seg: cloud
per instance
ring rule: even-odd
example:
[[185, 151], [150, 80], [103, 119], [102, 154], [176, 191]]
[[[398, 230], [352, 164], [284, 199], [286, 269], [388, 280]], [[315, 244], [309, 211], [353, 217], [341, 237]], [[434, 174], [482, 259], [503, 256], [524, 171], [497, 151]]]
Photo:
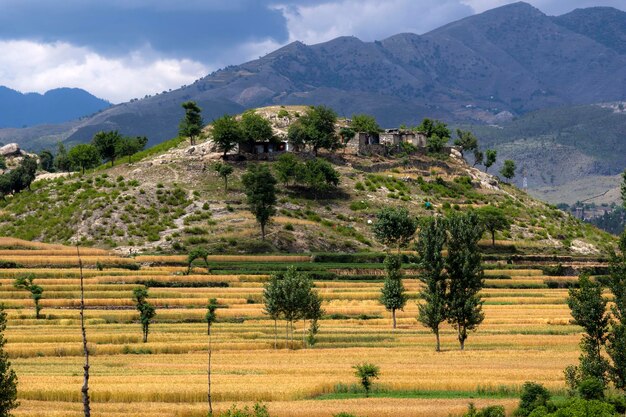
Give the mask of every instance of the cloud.
[[111, 58], [99, 54], [85, 47], [80, 47], [64, 42], [46, 44], [29, 41], [19, 40], [15, 41], [0, 41], [0, 84], [24, 92], [44, 92], [57, 87], [71, 87], [82, 88], [99, 97], [115, 102], [121, 102], [188, 84], [210, 72], [211, 68], [204, 64], [188, 59], [173, 59], [161, 58], [149, 48], [133, 51], [122, 57]]
[[355, 36], [364, 41], [383, 39], [394, 34], [405, 32], [423, 33], [449, 22], [473, 13], [472, 9], [456, 0], [388, 0], [383, 2], [376, 0], [344, 0], [313, 5], [299, 5], [279, 4], [272, 7], [281, 11], [287, 22], [287, 27], [290, 41], [299, 40], [308, 44], [323, 42], [344, 35]]

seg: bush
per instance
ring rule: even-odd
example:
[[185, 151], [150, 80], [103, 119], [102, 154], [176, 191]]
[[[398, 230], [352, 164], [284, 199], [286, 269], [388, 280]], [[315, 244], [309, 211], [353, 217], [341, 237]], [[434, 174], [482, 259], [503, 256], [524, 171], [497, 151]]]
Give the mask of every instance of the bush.
[[480, 410], [475, 407], [473, 403], [469, 403], [467, 412], [462, 417], [505, 417], [505, 410], [503, 406], [489, 406], [484, 408]]
[[604, 383], [596, 378], [590, 377], [580, 382], [578, 387], [578, 391], [581, 397], [586, 400], [599, 400], [604, 398]]
[[525, 382], [522, 388], [519, 407], [516, 411], [514, 415], [524, 417], [529, 416], [534, 409], [543, 406], [545, 407], [550, 399], [550, 393], [543, 385], [531, 382]]
[[266, 406], [262, 404], [256, 403], [251, 410], [248, 406], [243, 407], [242, 409], [238, 409], [236, 405], [234, 405], [226, 411], [219, 414], [219, 417], [270, 417], [269, 413]]

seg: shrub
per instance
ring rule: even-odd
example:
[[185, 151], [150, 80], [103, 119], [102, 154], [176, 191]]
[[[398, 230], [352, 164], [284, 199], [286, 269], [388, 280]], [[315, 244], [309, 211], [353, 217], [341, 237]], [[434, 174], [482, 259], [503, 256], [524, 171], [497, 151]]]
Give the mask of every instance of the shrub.
[[604, 398], [604, 384], [596, 378], [591, 377], [585, 379], [581, 381], [578, 387], [578, 391], [581, 397], [586, 400], [599, 400]]
[[529, 416], [532, 411], [537, 408], [542, 406], [546, 406], [550, 398], [550, 393], [543, 385], [531, 382], [525, 382], [522, 388], [522, 392], [520, 398], [519, 408], [516, 411], [514, 415], [524, 417]]

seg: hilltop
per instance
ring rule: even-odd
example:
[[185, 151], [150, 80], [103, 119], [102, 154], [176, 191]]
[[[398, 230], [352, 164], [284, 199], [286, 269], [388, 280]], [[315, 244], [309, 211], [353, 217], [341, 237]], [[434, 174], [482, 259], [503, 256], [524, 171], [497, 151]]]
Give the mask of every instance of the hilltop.
[[[198, 244], [215, 253], [305, 252], [382, 250], [372, 235], [371, 223], [380, 207], [403, 205], [419, 217], [493, 204], [504, 209], [515, 222], [511, 230], [498, 235], [498, 239], [506, 241], [510, 250], [549, 253], [599, 254], [612, 240], [608, 235], [540, 201], [484, 172], [471, 167], [456, 154], [438, 158], [417, 154], [400, 157], [363, 156], [347, 153], [323, 154], [341, 174], [340, 187], [330, 195], [316, 199], [296, 187], [280, 185], [278, 213], [269, 229], [267, 241], [261, 241], [258, 228], [247, 208], [240, 179], [247, 165], [256, 161], [229, 162], [234, 168], [228, 192], [224, 192], [222, 180], [213, 172], [213, 165], [222, 155], [214, 151], [212, 142], [206, 139], [195, 146], [184, 140], [176, 139], [137, 155], [131, 165], [122, 160], [114, 167], [103, 167], [84, 176], [59, 177], [35, 182], [31, 191], [22, 192], [1, 205], [0, 235], [59, 243], [80, 242], [85, 245], [116, 248], [121, 252], [185, 252]], [[286, 111], [293, 117], [304, 108], [274, 106], [257, 111], [274, 122], [274, 129], [282, 129], [276, 116], [279, 111]], [[427, 201], [433, 204], [432, 210], [425, 207]]]

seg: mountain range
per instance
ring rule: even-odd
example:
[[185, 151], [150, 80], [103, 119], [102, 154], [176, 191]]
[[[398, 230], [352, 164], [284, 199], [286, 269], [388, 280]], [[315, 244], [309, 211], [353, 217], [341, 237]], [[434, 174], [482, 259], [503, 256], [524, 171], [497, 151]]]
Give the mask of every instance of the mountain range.
[[[37, 150], [64, 139], [69, 144], [89, 141], [97, 131], [116, 129], [127, 135], [146, 135], [151, 146], [176, 135], [178, 124], [183, 114], [182, 102], [194, 99], [204, 110], [203, 115], [207, 122], [226, 113], [238, 113], [248, 108], [276, 104], [324, 104], [332, 107], [342, 116], [363, 113], [373, 114], [384, 127], [417, 124], [424, 117], [440, 118], [450, 123], [507, 126], [527, 114], [546, 108], [576, 109], [581, 105], [626, 100], [626, 13], [612, 8], [600, 7], [575, 10], [562, 16], [548, 16], [529, 4], [519, 2], [487, 11], [446, 25], [423, 35], [401, 33], [380, 41], [364, 42], [354, 37], [341, 37], [315, 46], [294, 42], [256, 60], [219, 70], [178, 89], [110, 107], [92, 116], [60, 125], [41, 126], [25, 129], [0, 130], [0, 142], [16, 141], [26, 148]], [[626, 142], [618, 140], [613, 151], [626, 154]], [[618, 163], [605, 174], [615, 174]], [[490, 144], [497, 147], [498, 143], [489, 139]], [[599, 139], [591, 136], [586, 143]]]
[[84, 90], [76, 88], [60, 88], [51, 90], [43, 94], [35, 93], [23, 93], [0, 85], [0, 128], [18, 128], [49, 123], [60, 123], [86, 116], [107, 108], [111, 106], [109, 102], [96, 97]]

